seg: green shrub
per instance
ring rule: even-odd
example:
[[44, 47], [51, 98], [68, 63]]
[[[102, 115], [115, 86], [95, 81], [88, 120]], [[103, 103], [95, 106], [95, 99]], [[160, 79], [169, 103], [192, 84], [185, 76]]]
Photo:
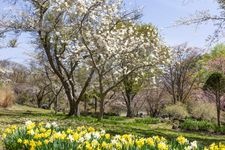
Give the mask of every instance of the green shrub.
[[215, 131], [214, 129], [215, 132], [224, 134], [225, 132], [225, 126], [224, 125], [220, 127], [219, 126], [215, 126]]
[[216, 124], [215, 126], [215, 124], [207, 121], [198, 121], [198, 127], [200, 131], [206, 131], [213, 132], [215, 129]]
[[180, 128], [184, 130], [193, 131], [203, 131], [214, 132], [216, 127], [217, 126], [213, 123], [206, 121], [199, 121], [190, 119], [186, 119], [182, 124], [181, 122]]
[[215, 104], [207, 102], [201, 101], [190, 101], [188, 104], [188, 110], [191, 116], [194, 118], [202, 120], [207, 120], [209, 121], [216, 120], [216, 109]]
[[147, 117], [145, 118], [139, 118], [135, 119], [135, 123], [139, 123], [148, 124], [155, 124], [160, 123], [160, 119], [159, 118], [155, 118]]
[[188, 119], [186, 120], [182, 123], [181, 122], [180, 128], [185, 130], [196, 131], [198, 130], [198, 122], [195, 120]]
[[163, 115], [166, 116], [168, 116], [173, 119], [184, 119], [188, 117], [189, 117], [188, 110], [187, 111], [187, 106], [181, 103], [176, 103], [178, 104], [166, 106], [163, 111]]

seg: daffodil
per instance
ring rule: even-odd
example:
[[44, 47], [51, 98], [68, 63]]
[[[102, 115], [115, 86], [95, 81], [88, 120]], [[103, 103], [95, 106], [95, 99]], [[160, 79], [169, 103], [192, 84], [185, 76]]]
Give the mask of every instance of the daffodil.
[[110, 139], [110, 134], [105, 134], [105, 138], [108, 139]]
[[26, 138], [23, 143], [24, 145], [28, 145], [29, 143], [29, 142]]
[[108, 145], [104, 140], [101, 145], [102, 148], [105, 149], [106, 149]]
[[49, 140], [45, 139], [44, 141], [45, 142], [43, 143], [47, 145], [49, 142]]
[[88, 130], [88, 132], [94, 132], [96, 130], [92, 127], [89, 127]]
[[140, 148], [144, 145], [145, 141], [146, 140], [142, 138], [136, 141], [136, 143], [137, 147]]
[[36, 144], [37, 146], [41, 146], [42, 144], [42, 142], [41, 141], [37, 141]]
[[28, 135], [34, 135], [35, 133], [33, 129], [29, 130], [27, 132]]
[[20, 137], [17, 141], [17, 143], [20, 143], [20, 145], [23, 141]]
[[90, 143], [88, 141], [86, 142], [85, 143], [85, 148], [88, 150], [92, 150], [93, 149]]
[[168, 150], [169, 148], [167, 144], [163, 142], [159, 142], [158, 145], [158, 150]]
[[74, 140], [76, 141], [80, 138], [79, 134], [75, 132], [76, 133], [72, 133], [74, 134], [72, 135]]
[[155, 142], [154, 142], [153, 138], [148, 138], [147, 137], [146, 142], [149, 146], [154, 146]]
[[4, 140], [7, 136], [7, 134], [5, 133], [4, 134], [3, 132], [2, 137]]
[[185, 137], [181, 136], [178, 136], [180, 137], [176, 137], [178, 138], [176, 139], [179, 144], [183, 145], [187, 143], [188, 143], [188, 141]]
[[30, 147], [36, 147], [36, 144], [34, 140], [31, 140], [29, 143]]

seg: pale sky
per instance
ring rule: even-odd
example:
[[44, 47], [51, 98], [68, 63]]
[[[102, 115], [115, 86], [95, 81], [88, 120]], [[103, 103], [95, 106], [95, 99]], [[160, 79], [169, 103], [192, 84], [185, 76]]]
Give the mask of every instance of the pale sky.
[[[198, 10], [209, 10], [213, 14], [218, 14], [219, 10], [218, 9], [218, 5], [215, 0], [125, 0], [127, 8], [143, 8], [143, 14], [142, 21], [145, 23], [151, 23], [156, 26], [157, 26], [163, 39], [168, 45], [173, 46], [183, 43], [187, 42], [189, 46], [194, 46], [203, 48], [207, 48], [206, 46], [207, 44], [205, 40], [207, 36], [213, 33], [214, 27], [210, 24], [206, 24], [198, 27], [194, 26], [190, 26], [170, 27], [169, 26], [173, 25], [175, 21], [181, 17], [185, 17], [189, 16], [194, 13]], [[27, 62], [28, 57], [25, 53], [33, 51], [29, 44], [29, 37], [19, 39], [19, 44], [17, 48], [7, 48], [0, 49], [0, 59], [9, 59], [16, 62], [25, 63]], [[4, 9], [7, 9], [5, 8], [0, 10], [0, 14]], [[1, 4], [3, 0], [0, 0]], [[26, 44], [21, 44], [25, 42]]]

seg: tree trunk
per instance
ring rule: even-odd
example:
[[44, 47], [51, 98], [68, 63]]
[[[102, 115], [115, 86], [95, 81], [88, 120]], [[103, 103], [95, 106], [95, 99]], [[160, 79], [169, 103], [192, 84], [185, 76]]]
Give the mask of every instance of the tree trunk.
[[72, 101], [69, 101], [69, 104], [70, 108], [68, 116], [80, 116], [79, 106], [79, 102], [77, 100], [76, 103], [73, 99]]
[[84, 98], [84, 112], [87, 113], [87, 100], [88, 99]]
[[175, 106], [176, 102], [176, 98], [173, 98], [173, 103]]
[[69, 107], [70, 107], [69, 111], [68, 116], [74, 116], [72, 115], [77, 116], [79, 116], [80, 113], [78, 107], [79, 109], [79, 103], [80, 101], [75, 99], [72, 95], [72, 91], [69, 85], [67, 84], [69, 83], [63, 82], [63, 86], [65, 90], [65, 93], [69, 102]]
[[71, 116], [75, 114], [75, 103], [73, 99], [68, 99], [69, 101], [69, 107], [70, 107], [69, 111], [68, 116]]
[[221, 109], [217, 108], [217, 123], [220, 128], [220, 110]]
[[37, 104], [38, 108], [41, 108], [41, 103], [43, 98], [39, 97], [37, 97]]
[[155, 110], [152, 115], [153, 118], [154, 116], [154, 118], [158, 116], [158, 112], [159, 111]]
[[125, 93], [122, 93], [124, 98], [124, 100], [126, 104], [126, 109], [127, 113], [126, 111], [126, 117], [132, 118], [134, 115], [132, 108], [132, 105], [131, 105], [133, 101], [135, 94], [133, 95], [131, 90], [129, 89], [125, 89]]
[[94, 104], [95, 114], [97, 112], [98, 102], [97, 103], [97, 99], [98, 98], [94, 97]]
[[56, 115], [58, 111], [58, 96], [56, 96], [54, 103], [54, 109]]
[[99, 91], [100, 97], [99, 95], [100, 103], [100, 109], [98, 119], [99, 121], [103, 119], [104, 113], [104, 103], [105, 95], [103, 91], [103, 90], [102, 75], [99, 75]]
[[101, 96], [100, 101], [100, 109], [98, 119], [99, 121], [103, 119], [104, 113], [104, 96]]
[[76, 103], [75, 101], [75, 111], [74, 115], [76, 116], [80, 116], [79, 104], [78, 100]]
[[217, 124], [220, 128], [220, 107], [221, 109], [220, 104], [220, 97], [218, 93], [216, 93], [216, 101], [217, 115]]
[[217, 123], [220, 128], [220, 107], [221, 109], [220, 104], [220, 98], [218, 98], [217, 101]]
[[128, 117], [132, 118], [133, 116], [132, 108], [131, 107], [131, 103], [129, 102], [126, 104], [127, 108], [127, 112], [126, 117]]

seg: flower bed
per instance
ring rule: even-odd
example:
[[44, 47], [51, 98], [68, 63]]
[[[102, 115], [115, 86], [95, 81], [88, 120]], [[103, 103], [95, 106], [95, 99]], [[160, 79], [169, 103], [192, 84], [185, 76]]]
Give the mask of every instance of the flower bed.
[[5, 147], [8, 150], [57, 150], [120, 150], [215, 150], [221, 150], [225, 149], [225, 145], [219, 144], [220, 145], [212, 144], [208, 148], [198, 145], [197, 141], [189, 141], [182, 136], [177, 137], [174, 141], [167, 141], [164, 137], [155, 136], [147, 138], [144, 138], [129, 134], [119, 135], [112, 136], [104, 131], [105, 130], [97, 131], [91, 127], [78, 127], [75, 129], [67, 128], [69, 129], [63, 129], [58, 126], [55, 122], [51, 123], [35, 123], [30, 121], [26, 121], [25, 126], [20, 127], [14, 126], [16, 125], [11, 126], [5, 130], [2, 136]]

